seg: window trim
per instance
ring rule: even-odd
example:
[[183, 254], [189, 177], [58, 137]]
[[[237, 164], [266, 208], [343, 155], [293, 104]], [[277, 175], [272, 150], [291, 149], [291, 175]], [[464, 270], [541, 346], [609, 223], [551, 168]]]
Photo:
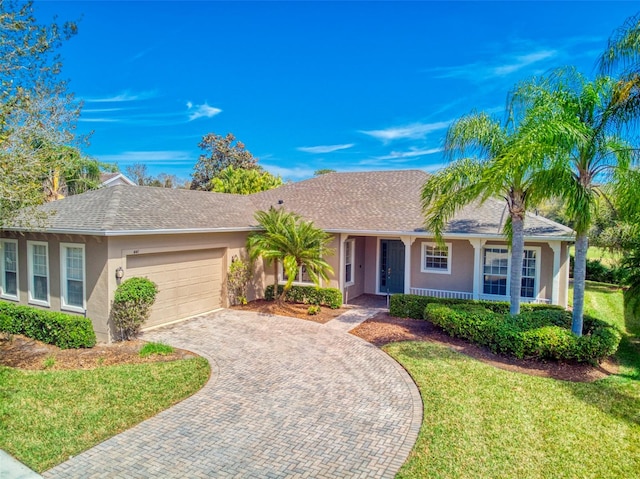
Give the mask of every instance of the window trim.
[[[27, 249], [28, 253], [27, 257], [28, 275], [29, 276], [28, 283], [28, 303], [48, 307], [50, 307], [50, 281], [51, 276], [50, 273], [50, 265], [49, 246], [47, 242], [37, 241], [27, 241]], [[33, 298], [33, 292], [35, 288], [34, 282], [33, 261], [33, 247], [37, 245], [45, 247], [46, 255], [47, 300], [42, 300]]]
[[[345, 241], [344, 254], [344, 266], [345, 282], [345, 286], [351, 286], [355, 284], [354, 272], [355, 248], [355, 239], [352, 238]], [[350, 280], [347, 280], [347, 265], [351, 265], [351, 276]], [[347, 257], [347, 243], [351, 244], [350, 245], [350, 258]]]
[[[19, 245], [17, 239], [3, 238], [0, 241], [0, 253], [1, 257], [0, 262], [0, 298], [16, 301], [19, 301], [20, 288], [19, 285]], [[6, 286], [5, 266], [4, 245], [8, 243], [15, 245], [16, 253], [16, 295], [9, 294], [5, 292]]]
[[[287, 280], [284, 279], [284, 271], [282, 261], [278, 261], [278, 283], [283, 285], [287, 283]], [[291, 285], [304, 286], [315, 286], [314, 281], [305, 282], [301, 280], [299, 281], [294, 280]], [[304, 265], [300, 265], [298, 269], [298, 273], [295, 277], [302, 279], [302, 269]], [[321, 281], [322, 284], [322, 280]]]
[[[72, 312], [85, 313], [86, 309], [86, 255], [85, 244], [81, 243], [60, 243], [60, 282], [61, 280], [60, 292], [61, 310], [72, 311]], [[71, 305], [66, 302], [68, 292], [67, 277], [67, 252], [68, 248], [80, 248], [82, 251], [82, 283], [83, 289], [82, 306]]]
[[452, 251], [452, 242], [447, 242], [443, 244], [447, 249], [447, 268], [445, 271], [444, 269], [426, 268], [425, 264], [427, 255], [426, 251], [427, 247], [431, 247], [440, 248], [441, 246], [434, 242], [421, 242], [421, 259], [420, 270], [422, 273], [445, 274], [451, 275]]
[[[504, 245], [486, 245], [482, 247], [482, 259], [481, 270], [482, 278], [480, 283], [481, 295], [488, 296], [492, 296], [500, 298], [510, 298], [510, 287], [512, 254], [508, 246]], [[508, 259], [506, 281], [506, 295], [499, 295], [484, 293], [484, 251], [487, 249], [506, 249]], [[534, 285], [534, 291], [535, 295], [531, 297], [523, 297], [521, 289], [521, 299], [530, 300], [536, 300], [540, 299], [540, 277], [542, 264], [541, 247], [539, 246], [525, 246], [523, 251], [534, 251], [536, 255]], [[521, 280], [525, 277], [522, 275]]]

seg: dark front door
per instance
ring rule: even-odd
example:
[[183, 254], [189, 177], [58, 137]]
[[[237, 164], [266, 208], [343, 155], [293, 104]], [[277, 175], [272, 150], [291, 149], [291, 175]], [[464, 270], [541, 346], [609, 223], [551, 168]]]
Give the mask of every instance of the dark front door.
[[404, 293], [404, 276], [405, 254], [405, 247], [403, 242], [398, 240], [381, 240], [380, 250], [381, 254], [380, 263], [381, 267], [380, 274], [380, 292], [392, 294], [395, 293]]

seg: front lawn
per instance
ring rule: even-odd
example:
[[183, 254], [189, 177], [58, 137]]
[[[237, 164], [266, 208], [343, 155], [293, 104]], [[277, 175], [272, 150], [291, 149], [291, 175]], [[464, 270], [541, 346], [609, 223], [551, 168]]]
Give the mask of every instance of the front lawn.
[[0, 366], [0, 447], [36, 471], [41, 472], [152, 416], [196, 392], [205, 384], [209, 376], [209, 364], [202, 358], [184, 360], [105, 367], [89, 370], [43, 371], [28, 371]]
[[439, 345], [426, 342], [411, 342], [388, 344], [384, 349], [407, 369], [419, 386], [424, 406], [423, 425], [417, 442], [408, 460], [398, 474], [398, 478], [610, 478], [637, 477], [640, 466], [640, 353], [634, 336], [638, 331], [636, 319], [624, 316], [622, 290], [591, 282], [587, 287], [586, 312], [611, 322], [627, 331], [619, 352], [620, 374], [591, 383], [575, 383], [531, 376], [500, 370]]

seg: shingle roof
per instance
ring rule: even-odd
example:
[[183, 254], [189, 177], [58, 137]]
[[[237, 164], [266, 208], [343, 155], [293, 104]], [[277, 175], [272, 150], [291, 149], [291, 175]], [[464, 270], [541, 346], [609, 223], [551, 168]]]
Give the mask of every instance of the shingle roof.
[[139, 231], [240, 229], [247, 228], [253, 220], [253, 206], [247, 196], [162, 188], [120, 185], [107, 188], [103, 188], [42, 205], [41, 209], [49, 214], [46, 220], [46, 230], [88, 232], [116, 232]]
[[[421, 170], [386, 171], [343, 173], [330, 173], [307, 180], [282, 186], [276, 189], [252, 195], [254, 203], [258, 209], [267, 209], [271, 206], [278, 207], [280, 200], [284, 207], [314, 221], [317, 226], [329, 231], [346, 230], [352, 231], [409, 232], [424, 232], [424, 217], [421, 210], [421, 189], [429, 175]], [[483, 205], [473, 204], [461, 210], [449, 224], [446, 233], [453, 234], [500, 235], [506, 216], [503, 202], [488, 199]], [[572, 236], [571, 229], [542, 217], [528, 214], [525, 223], [525, 235], [530, 237], [537, 236]]]
[[[299, 214], [327, 231], [398, 233], [404, 234], [425, 233], [420, 199], [421, 189], [429, 174], [419, 170], [344, 173], [330, 173], [249, 196], [149, 187], [116, 186], [92, 191], [44, 205], [43, 210], [56, 213], [49, 216], [47, 227], [39, 229], [53, 231], [122, 234], [135, 232], [241, 230], [255, 227], [254, 211], [280, 206]], [[503, 202], [488, 199], [483, 205], [468, 205], [448, 224], [447, 233], [454, 235], [500, 235], [506, 216]], [[530, 237], [572, 237], [573, 230], [542, 217], [529, 214], [525, 221], [525, 236]]]

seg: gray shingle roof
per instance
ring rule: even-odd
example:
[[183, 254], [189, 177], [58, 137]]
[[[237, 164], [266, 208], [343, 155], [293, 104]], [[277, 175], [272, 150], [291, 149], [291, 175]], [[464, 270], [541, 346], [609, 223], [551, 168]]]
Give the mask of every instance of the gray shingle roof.
[[[327, 231], [403, 233], [425, 233], [420, 201], [421, 188], [429, 174], [419, 170], [394, 171], [331, 173], [300, 182], [288, 184], [276, 189], [248, 196], [148, 187], [117, 186], [93, 191], [44, 205], [42, 210], [56, 213], [49, 216], [47, 228], [36, 228], [53, 231], [122, 234], [137, 232], [172, 231], [189, 231], [240, 230], [255, 227], [254, 211], [281, 206], [297, 213]], [[499, 235], [506, 216], [503, 202], [488, 199], [483, 205], [467, 205], [450, 223], [446, 232], [455, 235]], [[567, 237], [572, 235], [572, 230], [542, 217], [528, 214], [525, 224], [525, 235], [529, 237], [545, 236]]]

